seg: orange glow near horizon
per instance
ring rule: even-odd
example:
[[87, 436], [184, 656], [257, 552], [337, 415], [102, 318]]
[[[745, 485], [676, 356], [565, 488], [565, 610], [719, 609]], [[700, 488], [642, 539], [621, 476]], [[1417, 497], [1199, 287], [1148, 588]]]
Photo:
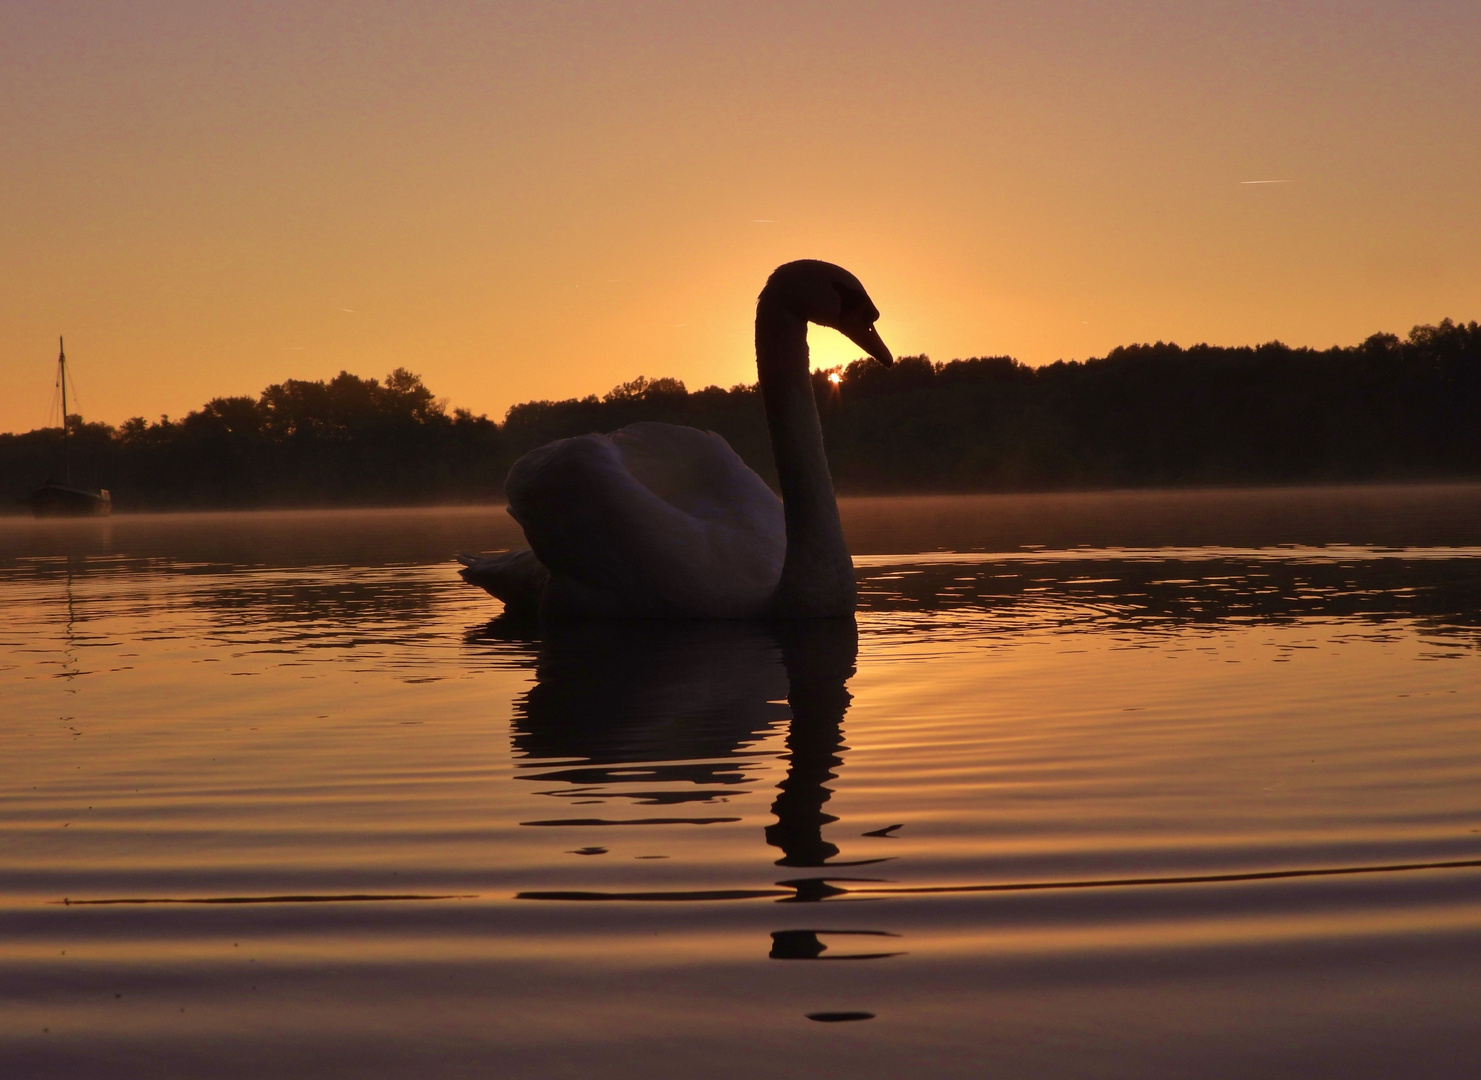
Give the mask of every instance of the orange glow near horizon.
[[[361, 4], [225, 6], [158, 0], [140, 6], [8, 4], [0, 13], [0, 129], [6, 133], [0, 208], [0, 430], [27, 430], [46, 422], [58, 333], [65, 335], [86, 418], [180, 415], [214, 396], [255, 393], [273, 381], [410, 368], [453, 404], [499, 417], [516, 401], [596, 394], [638, 375], [678, 377], [691, 387], [754, 381], [750, 320], [757, 291], [774, 265], [799, 257], [827, 258], [857, 272], [883, 313], [879, 330], [895, 355], [1012, 355], [1032, 364], [1097, 355], [1126, 342], [1346, 344], [1444, 317], [1481, 318], [1481, 208], [1474, 179], [1481, 167], [1481, 8], [1455, 0], [1420, 6], [1381, 1], [1343, 12], [1322, 7], [1160, 3], [850, 7], [829, 4]], [[813, 332], [815, 365], [847, 364], [860, 352], [838, 334]]]

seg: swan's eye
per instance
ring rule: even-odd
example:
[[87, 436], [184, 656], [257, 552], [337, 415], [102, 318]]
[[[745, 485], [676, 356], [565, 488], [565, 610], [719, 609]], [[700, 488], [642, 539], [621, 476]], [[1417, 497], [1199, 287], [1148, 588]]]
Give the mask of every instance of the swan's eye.
[[843, 283], [834, 281], [833, 286], [840, 296], [840, 311], [842, 315], [847, 316], [854, 315], [862, 309], [871, 306], [868, 298], [864, 291]]

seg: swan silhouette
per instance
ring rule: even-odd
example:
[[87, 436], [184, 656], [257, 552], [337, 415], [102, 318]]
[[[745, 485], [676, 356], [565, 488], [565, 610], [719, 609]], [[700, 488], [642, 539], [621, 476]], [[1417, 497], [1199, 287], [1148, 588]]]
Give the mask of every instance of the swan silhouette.
[[835, 264], [801, 259], [774, 270], [758, 298], [755, 331], [758, 376], [781, 490], [780, 501], [722, 438], [713, 432], [654, 422], [635, 423], [608, 435], [594, 434], [559, 440], [525, 454], [514, 464], [506, 482], [509, 512], [521, 526], [532, 548], [489, 557], [460, 556], [462, 577], [504, 601], [508, 610], [551, 616], [674, 618], [819, 618], [851, 616], [857, 594], [852, 563], [845, 545], [809, 373], [808, 322], [838, 329], [883, 365], [893, 360], [874, 327], [879, 312], [856, 277]]

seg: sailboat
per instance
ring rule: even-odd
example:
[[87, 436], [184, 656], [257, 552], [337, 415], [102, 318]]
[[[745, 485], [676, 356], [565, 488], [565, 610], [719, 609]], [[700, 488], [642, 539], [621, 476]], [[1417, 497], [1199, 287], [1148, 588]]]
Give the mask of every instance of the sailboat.
[[111, 513], [112, 503], [109, 491], [80, 488], [72, 485], [70, 462], [67, 401], [67, 378], [64, 341], [59, 337], [58, 381], [61, 389], [64, 483], [48, 480], [21, 501], [30, 505], [35, 517], [67, 517], [104, 516]]

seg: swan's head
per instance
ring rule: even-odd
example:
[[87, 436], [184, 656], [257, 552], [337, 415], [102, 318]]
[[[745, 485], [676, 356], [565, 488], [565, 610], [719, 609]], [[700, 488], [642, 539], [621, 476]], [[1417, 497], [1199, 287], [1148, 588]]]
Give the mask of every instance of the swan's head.
[[893, 363], [893, 357], [874, 327], [880, 313], [857, 278], [839, 266], [818, 260], [800, 260], [782, 265], [773, 272], [761, 294], [761, 303], [775, 302], [803, 320], [838, 330], [875, 359], [887, 366]]

